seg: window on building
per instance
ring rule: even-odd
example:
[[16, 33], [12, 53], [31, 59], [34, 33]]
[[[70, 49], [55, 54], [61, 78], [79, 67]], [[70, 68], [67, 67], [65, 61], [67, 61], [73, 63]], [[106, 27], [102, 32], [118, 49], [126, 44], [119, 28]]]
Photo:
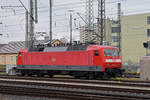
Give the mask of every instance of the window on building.
[[112, 27], [112, 33], [119, 33], [119, 27]]
[[147, 24], [150, 24], [150, 16], [148, 16], [147, 19]]
[[112, 36], [112, 42], [118, 42], [119, 40], [119, 36]]
[[10, 59], [11, 64], [13, 64], [13, 56], [11, 56]]
[[150, 29], [147, 29], [147, 36], [150, 37]]
[[1, 60], [3, 65], [4, 63], [5, 65], [5, 56], [2, 56]]

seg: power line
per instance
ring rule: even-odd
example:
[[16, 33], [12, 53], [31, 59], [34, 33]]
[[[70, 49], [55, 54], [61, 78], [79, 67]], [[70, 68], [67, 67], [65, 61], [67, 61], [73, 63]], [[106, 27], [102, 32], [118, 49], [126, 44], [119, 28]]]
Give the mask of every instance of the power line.
[[[65, 3], [67, 4], [54, 5], [54, 9], [55, 9], [55, 5], [57, 8], [60, 6], [65, 6], [63, 7], [70, 6], [71, 6], [72, 9], [72, 6], [77, 5], [86, 4], [84, 3], [86, 2], [77, 2], [75, 3]], [[112, 2], [107, 2], [107, 4], [117, 3], [119, 1], [114, 1]], [[44, 6], [42, 7], [38, 7], [38, 9], [43, 8], [47, 8], [47, 9], [49, 8]], [[27, 10], [25, 6], [23, 7]], [[21, 4], [23, 4], [22, 1]], [[80, 6], [82, 7], [84, 5]], [[58, 8], [60, 9], [62, 9], [62, 8]], [[17, 6], [20, 7], [22, 6]], [[20, 1], [21, 0], [19, 0], [19, 1]]]

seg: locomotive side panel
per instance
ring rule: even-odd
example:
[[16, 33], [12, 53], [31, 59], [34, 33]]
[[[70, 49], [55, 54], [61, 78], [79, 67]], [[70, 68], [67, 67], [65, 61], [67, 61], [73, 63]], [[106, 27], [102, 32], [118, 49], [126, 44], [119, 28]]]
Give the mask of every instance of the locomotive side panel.
[[88, 52], [84, 51], [80, 51], [74, 52], [70, 51], [72, 52], [66, 52], [65, 55], [66, 59], [66, 63], [64, 64], [63, 62], [63, 65], [67, 65], [78, 66], [84, 66], [88, 65]]
[[33, 70], [60, 70], [77, 71], [101, 71], [102, 67], [101, 69], [102, 66], [93, 66], [94, 62], [93, 61], [93, 52], [91, 51], [80, 51], [74, 52], [70, 51], [72, 52], [46, 52], [48, 53], [42, 52], [32, 52], [22, 54], [22, 60], [24, 60], [24, 61], [21, 66], [18, 66], [18, 69]]
[[67, 66], [68, 65], [76, 66], [74, 65], [83, 66], [87, 66], [85, 65], [89, 66], [89, 62], [92, 62], [90, 61], [89, 60], [89, 56], [88, 52], [83, 51], [81, 52], [54, 52], [56, 53], [50, 52], [46, 52], [48, 53], [43, 52], [37, 53], [39, 52], [30, 53], [26, 53], [24, 54], [25, 58], [22, 59], [25, 59], [24, 65], [55, 65], [59, 66], [63, 65]]

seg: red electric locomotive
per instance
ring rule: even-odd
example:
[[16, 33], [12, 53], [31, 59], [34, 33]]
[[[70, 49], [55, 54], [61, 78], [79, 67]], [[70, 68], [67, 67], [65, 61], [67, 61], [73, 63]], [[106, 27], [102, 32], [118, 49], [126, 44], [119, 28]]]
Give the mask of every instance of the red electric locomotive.
[[32, 49], [26, 50], [28, 49], [21, 50], [18, 52], [17, 63], [17, 69], [21, 74], [22, 75], [31, 75], [35, 74], [39, 76], [48, 75], [51, 77], [54, 75], [69, 75], [73, 76], [77, 78], [82, 77], [86, 77], [90, 79], [95, 78], [102, 77], [105, 75], [109, 76], [113, 76], [113, 77], [121, 73], [122, 62], [120, 57], [118, 48], [110, 46], [90, 45], [75, 45], [77, 46], [59, 47], [46, 47], [42, 49]]

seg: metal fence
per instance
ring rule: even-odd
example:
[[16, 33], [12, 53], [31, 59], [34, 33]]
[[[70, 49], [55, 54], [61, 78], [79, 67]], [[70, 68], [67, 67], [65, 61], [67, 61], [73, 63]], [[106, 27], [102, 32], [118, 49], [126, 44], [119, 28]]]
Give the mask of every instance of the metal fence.
[[6, 74], [9, 75], [16, 75], [16, 70], [15, 69], [16, 65], [14, 64], [9, 64], [11, 65], [6, 65]]

